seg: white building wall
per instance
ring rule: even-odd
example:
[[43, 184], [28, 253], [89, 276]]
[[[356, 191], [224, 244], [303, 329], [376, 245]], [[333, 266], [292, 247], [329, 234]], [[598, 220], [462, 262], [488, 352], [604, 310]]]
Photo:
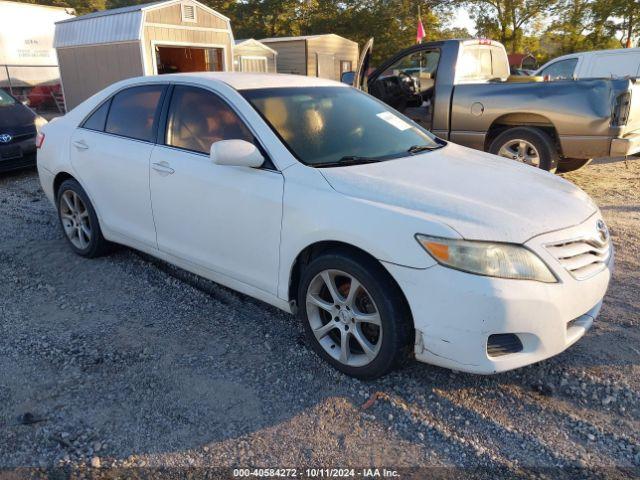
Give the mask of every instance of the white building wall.
[[30, 66], [45, 65], [57, 65], [57, 58], [53, 43], [55, 27], [55, 22], [74, 17], [72, 9], [59, 8], [5, 1], [0, 1], [0, 65]]

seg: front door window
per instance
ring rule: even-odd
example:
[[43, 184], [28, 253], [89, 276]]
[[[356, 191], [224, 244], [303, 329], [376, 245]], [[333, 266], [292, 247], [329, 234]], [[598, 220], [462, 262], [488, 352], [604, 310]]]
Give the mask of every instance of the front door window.
[[254, 141], [252, 134], [234, 111], [216, 95], [208, 91], [198, 88], [183, 86], [176, 86], [172, 95], [167, 132], [166, 144], [172, 146], [196, 152], [208, 154], [213, 143], [222, 140], [240, 139], [253, 143]]

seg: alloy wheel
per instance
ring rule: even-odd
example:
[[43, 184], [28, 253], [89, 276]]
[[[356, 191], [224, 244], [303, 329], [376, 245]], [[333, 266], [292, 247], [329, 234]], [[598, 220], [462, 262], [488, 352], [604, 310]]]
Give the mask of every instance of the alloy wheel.
[[354, 276], [339, 270], [324, 270], [316, 275], [310, 283], [306, 295], [306, 309], [308, 321], [316, 339], [325, 352], [342, 364], [353, 367], [362, 367], [372, 362], [378, 354], [382, 343], [383, 328], [379, 311], [373, 299], [367, 290]]
[[89, 246], [92, 238], [92, 234], [89, 213], [86, 206], [78, 194], [71, 190], [67, 190], [62, 194], [59, 208], [59, 212], [65, 234], [72, 244], [78, 249], [83, 250]]
[[540, 168], [540, 155], [536, 147], [529, 141], [521, 139], [512, 139], [502, 145], [498, 152], [500, 156], [525, 163]]

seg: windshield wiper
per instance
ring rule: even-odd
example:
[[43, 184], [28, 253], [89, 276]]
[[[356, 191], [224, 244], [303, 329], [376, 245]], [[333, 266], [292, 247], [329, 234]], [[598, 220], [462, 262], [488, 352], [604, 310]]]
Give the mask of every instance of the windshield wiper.
[[351, 156], [344, 156], [337, 161], [333, 162], [316, 163], [312, 165], [315, 167], [335, 167], [364, 164], [380, 162], [382, 158], [369, 157]]
[[414, 154], [416, 154], [425, 151], [430, 151], [438, 149], [442, 147], [442, 145], [414, 145], [407, 150], [407, 153]]

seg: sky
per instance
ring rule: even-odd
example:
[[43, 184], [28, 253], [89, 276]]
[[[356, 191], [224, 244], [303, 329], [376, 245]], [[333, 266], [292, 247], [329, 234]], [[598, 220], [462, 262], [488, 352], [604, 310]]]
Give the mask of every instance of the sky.
[[456, 13], [452, 22], [452, 26], [455, 27], [465, 28], [472, 34], [474, 34], [476, 30], [473, 20], [470, 17], [467, 11], [463, 6], [457, 9]]

